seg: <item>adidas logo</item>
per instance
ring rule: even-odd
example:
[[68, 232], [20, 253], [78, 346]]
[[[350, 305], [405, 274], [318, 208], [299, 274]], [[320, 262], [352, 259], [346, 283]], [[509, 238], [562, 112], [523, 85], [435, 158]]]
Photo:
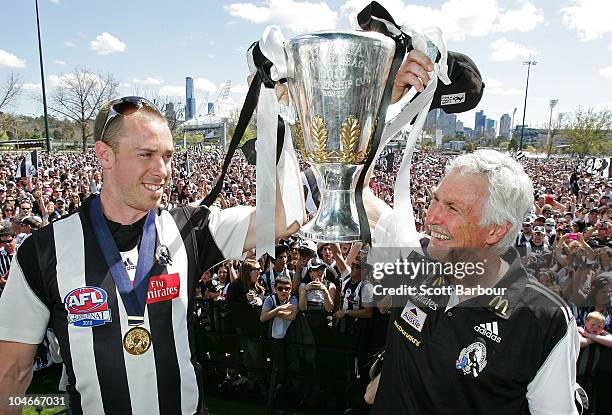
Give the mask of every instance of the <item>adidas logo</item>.
[[483, 323], [479, 325], [474, 325], [474, 329], [477, 333], [481, 334], [486, 337], [497, 343], [501, 343], [501, 338], [498, 332], [498, 322], [492, 322], [490, 323]]
[[130, 270], [136, 269], [136, 265], [129, 259], [131, 258], [127, 258], [124, 262], [125, 269], [129, 271]]

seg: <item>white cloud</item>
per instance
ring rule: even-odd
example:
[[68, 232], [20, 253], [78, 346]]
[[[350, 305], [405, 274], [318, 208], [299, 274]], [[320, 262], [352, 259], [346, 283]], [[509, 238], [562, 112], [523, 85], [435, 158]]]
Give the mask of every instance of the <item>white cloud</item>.
[[107, 32], [103, 32], [102, 34], [97, 36], [96, 39], [90, 42], [90, 49], [97, 51], [97, 53], [101, 55], [105, 55], [110, 54], [114, 52], [124, 52], [127, 48], [126, 44], [114, 36]]
[[612, 66], [609, 66], [599, 69], [599, 74], [604, 77], [609, 79], [612, 78]]
[[509, 89], [503, 88], [502, 82], [494, 78], [484, 79], [485, 88], [484, 93], [493, 95], [510, 96], [519, 96], [523, 94], [523, 90], [516, 88], [507, 88]]
[[205, 91], [211, 94], [214, 94], [217, 90], [217, 88], [215, 84], [209, 80], [205, 78], [199, 77], [201, 78], [196, 78], [194, 81], [194, 87], [195, 89]]
[[[410, 4], [406, 4], [400, 0], [384, 0], [380, 2], [395, 18], [398, 23], [405, 23], [419, 31], [429, 27], [439, 27], [443, 29], [444, 36], [448, 39], [463, 40], [468, 36], [479, 37], [498, 32], [503, 33], [517, 30], [523, 32], [528, 32], [544, 21], [543, 12], [527, 0], [521, 2], [521, 7], [517, 9], [504, 9], [499, 5], [497, 0], [449, 0], [445, 2], [438, 8]], [[361, 10], [370, 1], [366, 0], [347, 0], [341, 9], [345, 14], [351, 15]]]
[[64, 44], [64, 46], [73, 48], [77, 46], [76, 45], [70, 41], [65, 41]]
[[154, 85], [160, 85], [164, 83], [164, 80], [160, 78], [156, 78], [148, 77], [145, 79], [141, 79], [135, 78], [131, 81], [135, 84]]
[[509, 10], [499, 15], [499, 23], [497, 26], [495, 31], [502, 32], [507, 32], [515, 30], [522, 32], [527, 32], [534, 29], [539, 23], [543, 23], [544, 21], [543, 13], [541, 9], [537, 9], [533, 4], [527, 1], [523, 3], [522, 8], [515, 10]]
[[62, 60], [54, 60], [54, 63], [60, 65], [66, 65], [66, 62]]
[[246, 85], [237, 85], [230, 88], [230, 92], [233, 93], [242, 94], [246, 94], [248, 91], [249, 87]]
[[493, 51], [489, 57], [491, 61], [500, 62], [511, 61], [520, 58], [528, 58], [529, 56], [533, 56], [537, 54], [535, 50], [514, 42], [509, 41], [505, 38], [499, 38], [490, 45]]
[[49, 77], [48, 75], [48, 80], [47, 80], [50, 87], [56, 87], [60, 85], [61, 81], [60, 82], [60, 77], [56, 75], [50, 75]]
[[58, 0], [50, 0], [51, 3], [56, 4], [60, 4], [60, 1]]
[[[64, 86], [68, 83], [75, 80], [75, 75], [72, 73], [67, 73], [59, 76], [57, 75], [50, 75], [47, 80], [50, 87], [55, 87]], [[96, 74], [89, 72], [86, 75], [88, 78], [98, 83], [101, 83], [101, 81]]]
[[563, 23], [570, 29], [576, 31], [579, 39], [583, 41], [587, 41], [602, 38], [604, 34], [612, 31], [612, 3], [608, 0], [570, 0], [569, 5], [561, 9]]
[[325, 2], [317, 2], [286, 0], [266, 0], [263, 6], [259, 6], [253, 3], [233, 3], [223, 7], [231, 15], [258, 24], [274, 24], [278, 25], [285, 30], [295, 33], [301, 33], [335, 28], [338, 16]]
[[216, 43], [212, 40], [208, 40], [208, 43], [211, 45], [216, 45]]
[[120, 86], [124, 88], [131, 88], [132, 86], [132, 84], [128, 83], [121, 83]]
[[211, 54], [206, 55], [211, 59], [216, 59], [215, 55]]
[[159, 95], [162, 96], [168, 96], [183, 97], [185, 94], [185, 87], [183, 86], [171, 86], [167, 85], [162, 87], [159, 90]]
[[26, 62], [15, 55], [7, 51], [0, 49], [0, 67], [21, 68], [26, 68]]
[[23, 90], [30, 91], [41, 91], [41, 83], [23, 83], [22, 86]]

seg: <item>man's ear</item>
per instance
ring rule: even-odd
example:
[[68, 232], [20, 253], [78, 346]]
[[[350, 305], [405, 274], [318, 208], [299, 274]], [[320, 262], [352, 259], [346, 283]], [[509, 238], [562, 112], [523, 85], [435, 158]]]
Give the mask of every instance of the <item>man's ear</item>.
[[95, 152], [98, 160], [103, 170], [107, 170], [111, 168], [114, 163], [115, 155], [113, 150], [111, 146], [107, 144], [100, 140], [95, 142]]
[[510, 232], [512, 225], [510, 222], [508, 222], [502, 225], [492, 225], [489, 227], [488, 236], [486, 241], [489, 246], [492, 246], [496, 244], [506, 236], [508, 232]]

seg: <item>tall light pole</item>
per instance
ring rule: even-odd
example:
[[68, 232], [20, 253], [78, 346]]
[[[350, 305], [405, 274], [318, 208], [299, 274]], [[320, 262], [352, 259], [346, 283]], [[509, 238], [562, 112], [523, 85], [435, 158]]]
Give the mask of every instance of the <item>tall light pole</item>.
[[524, 61], [523, 64], [528, 66], [527, 77], [526, 81], [525, 98], [524, 102], [523, 119], [522, 124], [520, 141], [519, 150], [522, 150], [523, 146], [523, 142], [525, 123], [526, 108], [527, 102], [528, 88], [529, 82], [530, 68], [532, 65], [536, 65], [538, 62], [534, 60], [532, 62], [531, 57], [528, 61]]
[[550, 109], [549, 123], [548, 130], [548, 152], [547, 157], [550, 157], [551, 152], [552, 148], [552, 138], [551, 133], [552, 117], [552, 113], [554, 108], [558, 102], [560, 100], [556, 99], [552, 99], [549, 101]]
[[40, 30], [39, 18], [38, 5], [38, 0], [35, 0], [36, 10], [36, 16], [38, 36], [39, 55], [41, 76], [42, 93], [44, 112], [44, 118], [46, 139], [46, 143], [47, 151], [50, 152], [51, 148], [50, 138], [48, 124], [48, 118], [46, 98], [45, 79], [43, 65], [43, 61], [41, 41]]

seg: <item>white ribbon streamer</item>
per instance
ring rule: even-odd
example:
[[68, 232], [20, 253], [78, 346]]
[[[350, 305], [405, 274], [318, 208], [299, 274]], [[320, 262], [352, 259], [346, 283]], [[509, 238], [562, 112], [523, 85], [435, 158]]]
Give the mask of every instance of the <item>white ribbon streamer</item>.
[[[305, 219], [303, 192], [295, 190], [302, 189], [299, 171], [299, 163], [294, 151], [289, 127], [286, 123], [283, 148], [278, 164], [276, 163], [277, 143], [277, 122], [280, 109], [275, 90], [262, 85], [259, 98], [257, 114], [258, 136], [256, 144], [257, 154], [256, 176], [257, 181], [256, 216], [256, 254], [258, 258], [267, 253], [274, 257], [276, 205], [276, 193], [277, 180], [280, 188], [285, 214], [287, 226], [295, 222], [303, 224]], [[259, 43], [259, 47], [263, 55], [273, 63], [270, 73], [273, 80], [277, 81], [286, 77], [287, 68], [284, 50], [285, 39], [277, 26], [269, 26], [265, 30]]]
[[[410, 194], [410, 170], [412, 157], [418, 138], [423, 127], [439, 80], [446, 84], [450, 83], [447, 73], [447, 54], [446, 45], [439, 29], [430, 30], [433, 40], [429, 35], [423, 36], [415, 32], [406, 26], [402, 26], [403, 31], [411, 34], [414, 47], [428, 54], [433, 62], [436, 56], [431, 56], [433, 49], [428, 48], [428, 41], [434, 44], [440, 52], [441, 58], [439, 62], [434, 64], [434, 70], [429, 72], [430, 80], [424, 91], [420, 95], [404, 106], [398, 115], [386, 124], [378, 151], [377, 158], [386, 143], [416, 116], [415, 122], [409, 134], [403, 153], [401, 165], [396, 177], [393, 208], [384, 211], [381, 215], [373, 232], [373, 249], [367, 261], [372, 263], [393, 261], [398, 258], [406, 258], [412, 250], [420, 251], [419, 235], [416, 230], [414, 217]], [[404, 98], [410, 101], [415, 94], [413, 91], [412, 96]], [[384, 247], [386, 249], [375, 249]]]

